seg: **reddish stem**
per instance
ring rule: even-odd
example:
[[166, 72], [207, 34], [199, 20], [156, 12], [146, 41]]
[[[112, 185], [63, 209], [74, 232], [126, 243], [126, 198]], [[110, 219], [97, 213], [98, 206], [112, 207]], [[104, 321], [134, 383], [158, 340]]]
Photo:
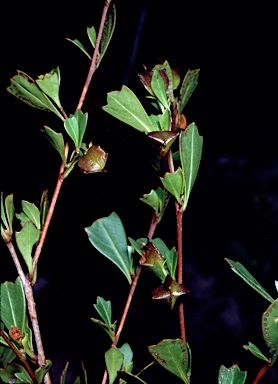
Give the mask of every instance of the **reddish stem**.
[[[26, 277], [22, 269], [12, 242], [6, 243], [9, 250], [15, 265], [24, 290], [28, 308], [33, 330], [36, 343], [38, 358], [38, 364], [42, 367], [44, 366], [46, 361], [41, 336], [37, 315], [35, 302], [34, 300], [32, 287], [30, 281]], [[51, 384], [51, 381], [49, 373], [47, 373], [43, 381], [48, 384]]]
[[257, 375], [252, 384], [257, 384], [263, 376], [268, 370], [270, 367], [270, 365], [266, 365], [262, 367], [262, 368]]
[[[42, 249], [46, 236], [54, 211], [59, 194], [62, 184], [64, 180], [64, 175], [65, 165], [63, 161], [60, 168], [60, 169], [58, 178], [49, 209], [47, 215], [42, 231], [40, 237], [33, 259], [32, 271], [29, 276], [30, 281], [32, 281], [34, 276], [37, 265]], [[67, 143], [65, 146], [65, 158], [67, 158], [69, 148]]]
[[97, 38], [93, 56], [91, 62], [91, 63], [87, 77], [86, 81], [84, 85], [83, 89], [77, 108], [77, 110], [81, 110], [89, 87], [92, 77], [97, 67], [97, 58], [99, 50], [99, 47], [101, 39], [105, 21], [109, 6], [111, 2], [111, 0], [109, 1], [105, 1], [101, 20]]

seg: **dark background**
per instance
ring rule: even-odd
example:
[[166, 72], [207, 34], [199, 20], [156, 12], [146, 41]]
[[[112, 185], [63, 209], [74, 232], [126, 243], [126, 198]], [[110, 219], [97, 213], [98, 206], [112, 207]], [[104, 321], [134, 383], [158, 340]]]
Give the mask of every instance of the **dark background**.
[[[124, 277], [112, 264], [97, 253], [89, 243], [84, 228], [98, 218], [116, 211], [123, 221], [128, 236], [135, 238], [147, 236], [152, 210], [138, 199], [156, 186], [155, 174], [148, 162], [151, 148], [144, 135], [117, 121], [100, 109], [106, 102], [106, 93], [127, 84], [143, 101], [146, 94], [137, 76], [145, 64], [148, 69], [166, 60], [184, 76], [188, 69], [201, 68], [199, 84], [185, 110], [188, 123], [195, 121], [204, 140], [204, 149], [199, 173], [191, 195], [184, 221], [184, 279], [191, 292], [184, 299], [188, 339], [193, 353], [192, 384], [216, 383], [220, 365], [230, 366], [237, 362], [242, 370], [248, 370], [247, 382], [251, 383], [263, 363], [241, 347], [253, 341], [267, 356], [268, 352], [261, 335], [261, 315], [269, 304], [231, 271], [224, 258], [242, 262], [272, 296], [276, 297], [274, 281], [278, 280], [277, 263], [278, 186], [277, 125], [277, 14], [275, 1], [256, 2], [246, 1], [118, 1], [116, 30], [110, 46], [93, 80], [82, 111], [89, 111], [89, 124], [85, 139], [87, 143], [92, 140], [109, 153], [106, 173], [85, 176], [76, 168], [64, 184], [41, 257], [38, 270], [39, 279], [35, 289], [38, 314], [47, 357], [53, 361], [53, 383], [58, 384], [61, 371], [69, 360], [69, 383], [73, 382], [80, 369], [80, 360], [84, 361], [91, 383], [100, 383], [104, 369], [103, 354], [111, 345], [104, 332], [88, 319], [96, 315], [93, 305], [98, 295], [112, 301], [114, 319], [119, 321], [128, 291], [128, 285]], [[20, 69], [34, 78], [59, 66], [61, 71], [61, 102], [67, 114], [74, 113], [87, 73], [89, 61], [80, 51], [64, 38], [78, 39], [90, 50], [85, 27], [100, 24], [102, 1], [27, 1], [6, 2], [1, 5], [2, 45], [1, 86], [1, 189], [5, 195], [14, 193], [17, 213], [22, 199], [39, 204], [41, 192], [47, 188], [52, 194], [61, 160], [40, 131], [45, 124], [60, 133], [63, 128], [56, 116], [29, 107], [5, 91], [11, 77]], [[135, 373], [152, 360], [146, 347], [165, 338], [178, 337], [176, 312], [170, 313], [166, 303], [151, 301], [151, 292], [160, 282], [145, 270], [140, 281], [120, 343], [128, 342], [134, 351]], [[168, 211], [156, 232], [171, 248], [175, 243], [175, 224], [173, 215]], [[1, 281], [15, 280], [16, 272], [3, 241], [0, 245]], [[145, 377], [148, 383], [173, 383], [176, 379], [160, 367], [153, 367]], [[278, 383], [278, 368], [273, 368], [260, 383]]]

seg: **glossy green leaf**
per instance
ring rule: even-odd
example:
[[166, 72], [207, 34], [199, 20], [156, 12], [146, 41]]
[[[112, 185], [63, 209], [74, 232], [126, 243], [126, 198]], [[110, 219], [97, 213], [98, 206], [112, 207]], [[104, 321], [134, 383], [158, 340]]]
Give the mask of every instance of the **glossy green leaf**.
[[152, 191], [148, 194], [144, 194], [142, 198], [139, 199], [153, 208], [157, 216], [158, 216], [162, 209], [164, 204], [164, 192], [162, 188], [160, 187], [155, 190], [150, 190]]
[[182, 169], [179, 167], [175, 173], [165, 173], [164, 177], [160, 178], [163, 185], [175, 198], [178, 202], [180, 204], [182, 204], [182, 198], [184, 190], [185, 181], [184, 180], [184, 175]]
[[255, 345], [250, 342], [249, 341], [248, 345], [243, 345], [243, 347], [247, 350], [248, 350], [257, 357], [267, 362], [268, 363], [269, 363], [269, 359], [263, 355], [263, 354]]
[[68, 362], [67, 362], [65, 367], [62, 372], [60, 379], [60, 384], [66, 384], [66, 380], [67, 372], [69, 364]]
[[10, 330], [13, 326], [17, 328], [24, 335], [26, 316], [26, 305], [24, 293], [21, 281], [18, 277], [14, 283], [10, 282], [6, 282], [2, 284], [0, 288], [1, 290], [0, 310], [1, 316], [1, 320], [7, 329]]
[[15, 353], [9, 348], [4, 346], [0, 345], [0, 365], [4, 367], [9, 363], [11, 363], [16, 357]]
[[278, 281], [275, 281], [275, 286], [278, 293]]
[[124, 357], [122, 353], [117, 348], [113, 347], [112, 346], [105, 354], [105, 360], [108, 373], [109, 377], [109, 384], [113, 384], [117, 376], [117, 371], [121, 369], [124, 359]]
[[154, 132], [161, 131], [161, 127], [160, 123], [159, 118], [160, 115], [155, 115], [151, 114], [150, 116], [149, 114], [149, 118], [154, 128]]
[[37, 84], [42, 91], [55, 102], [58, 107], [61, 108], [61, 104], [59, 98], [59, 90], [61, 77], [60, 76], [60, 70], [58, 66], [57, 68], [52, 70], [51, 72], [47, 73], [44, 75], [40, 75], [36, 81]]
[[112, 37], [115, 28], [116, 22], [116, 9], [115, 5], [113, 5], [111, 11], [110, 9], [108, 13], [105, 21], [101, 39], [99, 52], [100, 56], [99, 60], [98, 61], [97, 66], [99, 66], [100, 62], [102, 59], [108, 47]]
[[131, 261], [127, 249], [127, 241], [125, 231], [122, 223], [118, 215], [114, 211], [110, 216], [102, 218], [97, 220], [89, 227], [85, 228], [88, 235], [90, 241], [97, 250], [118, 266], [118, 267], [124, 274], [128, 280], [131, 285], [131, 281], [132, 282], [130, 274], [130, 267]]
[[46, 136], [50, 142], [54, 147], [57, 151], [61, 157], [64, 163], [66, 163], [65, 154], [65, 146], [63, 136], [61, 133], [57, 133], [50, 128], [46, 126], [45, 125], [44, 129]]
[[146, 133], [154, 131], [155, 129], [150, 119], [142, 105], [134, 93], [127, 87], [123, 85], [121, 91], [115, 91], [108, 93], [107, 98], [107, 105], [103, 107], [103, 110], [110, 114], [121, 121], [129, 125], [142, 132]]
[[151, 86], [153, 91], [155, 95], [159, 101], [163, 106], [166, 109], [170, 109], [170, 103], [167, 96], [166, 91], [165, 83], [159, 71], [157, 70], [155, 70], [152, 77]]
[[185, 106], [190, 98], [198, 83], [199, 71], [201, 70], [198, 69], [194, 70], [188, 70], [188, 71], [182, 83], [180, 91], [180, 113], [182, 112]]
[[263, 314], [262, 319], [262, 324], [263, 336], [266, 343], [270, 351], [271, 356], [272, 364], [277, 360], [278, 348], [278, 299], [274, 300], [271, 304]]
[[187, 205], [189, 197], [191, 191], [197, 175], [200, 163], [202, 151], [203, 138], [199, 135], [197, 127], [194, 122], [188, 126], [186, 130], [180, 133], [180, 155], [182, 167], [183, 171], [185, 175], [185, 189], [183, 207], [181, 208], [185, 209]]
[[249, 272], [241, 263], [232, 261], [232, 260], [225, 258], [225, 259], [231, 267], [232, 270], [237, 274], [249, 285], [266, 299], [270, 302], [272, 303], [274, 300], [268, 293], [258, 282]]
[[221, 384], [244, 384], [247, 376], [247, 372], [243, 371], [240, 371], [239, 367], [236, 365], [231, 366], [233, 367], [227, 368], [223, 365], [220, 368], [218, 378], [218, 383]]
[[17, 71], [17, 75], [14, 76], [11, 80], [11, 85], [7, 89], [10, 93], [18, 98], [22, 101], [33, 107], [43, 110], [52, 112], [56, 114], [60, 119], [64, 121], [64, 118], [58, 110], [53, 104], [44, 92], [39, 88], [34, 80], [28, 75], [21, 71]]
[[41, 229], [40, 220], [40, 212], [39, 210], [34, 204], [24, 200], [22, 202], [22, 208], [23, 212], [35, 226], [39, 229]]
[[86, 128], [88, 119], [88, 113], [84, 113], [80, 110], [76, 110], [74, 115], [72, 115], [64, 121], [64, 126], [66, 130], [66, 131], [73, 141], [76, 147], [80, 149], [82, 142]]
[[112, 312], [111, 301], [106, 301], [101, 297], [98, 296], [97, 299], [97, 303], [93, 305], [100, 316], [107, 325], [110, 329], [111, 328], [112, 318]]
[[80, 42], [76, 39], [72, 40], [72, 39], [67, 38], [65, 39], [71, 42], [75, 45], [80, 49], [81, 49], [82, 52], [85, 53], [85, 54], [91, 61], [91, 57], [90, 55], [86, 50], [84, 46], [83, 46], [81, 42]]
[[52, 362], [50, 360], [46, 360], [45, 364], [44, 366], [39, 368], [35, 371], [35, 375], [38, 382], [38, 384], [44, 383], [43, 382], [43, 380], [47, 372], [49, 372], [50, 369], [52, 365]]
[[34, 244], [36, 244], [39, 239], [40, 235], [40, 232], [34, 225], [31, 221], [27, 221], [24, 226], [20, 232], [16, 232], [15, 235], [17, 245], [23, 257], [28, 268], [28, 270], [31, 274], [32, 268], [32, 251]]
[[90, 27], [87, 27], [87, 34], [91, 43], [94, 48], [95, 48], [97, 35], [96, 36], [96, 31], [94, 26]]
[[190, 379], [188, 375], [189, 359], [189, 351], [188, 344], [186, 344], [180, 339], [168, 339], [162, 341], [156, 345], [150, 346], [149, 351], [157, 362], [172, 373], [180, 378], [184, 383], [189, 384]]
[[174, 279], [175, 279], [176, 268], [177, 266], [178, 253], [174, 247], [170, 250], [165, 252], [164, 255], [164, 256], [166, 260], [166, 264], [169, 271], [170, 276]]

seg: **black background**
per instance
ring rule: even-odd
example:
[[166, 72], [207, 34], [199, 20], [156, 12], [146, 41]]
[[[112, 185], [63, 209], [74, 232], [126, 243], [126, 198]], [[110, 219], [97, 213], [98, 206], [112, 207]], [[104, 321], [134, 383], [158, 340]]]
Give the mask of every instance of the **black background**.
[[[277, 263], [278, 184], [277, 129], [277, 17], [275, 1], [257, 2], [245, 1], [142, 1], [131, 2], [117, 0], [117, 28], [110, 46], [92, 81], [83, 109], [89, 112], [89, 124], [85, 139], [99, 144], [109, 155], [105, 173], [84, 176], [77, 168], [65, 181], [41, 257], [38, 270], [39, 278], [35, 290], [38, 314], [47, 357], [54, 362], [52, 371], [53, 383], [57, 384], [63, 367], [69, 361], [69, 383], [73, 382], [80, 369], [80, 360], [84, 361], [91, 383], [100, 383], [104, 369], [103, 354], [111, 345], [103, 331], [88, 319], [97, 315], [93, 307], [98, 295], [112, 301], [114, 319], [119, 321], [128, 291], [128, 285], [123, 275], [110, 263], [97, 253], [89, 243], [84, 228], [98, 218], [116, 211], [123, 221], [128, 236], [135, 238], [147, 236], [152, 211], [138, 199], [156, 186], [155, 174], [148, 162], [151, 149], [144, 135], [117, 121], [100, 109], [106, 102], [106, 93], [127, 84], [143, 101], [146, 94], [137, 76], [145, 64], [148, 69], [166, 60], [184, 76], [188, 69], [201, 68], [199, 84], [185, 110], [187, 121], [196, 123], [205, 141], [200, 169], [184, 220], [184, 279], [191, 292], [184, 299], [188, 339], [193, 353], [192, 384], [217, 382], [218, 370], [221, 364], [228, 366], [238, 362], [242, 370], [248, 370], [247, 382], [251, 383], [263, 363], [242, 348], [249, 340], [268, 353], [261, 336], [260, 321], [268, 303], [232, 272], [225, 261], [225, 257], [242, 262], [272, 296], [276, 297], [274, 281], [278, 280]], [[1, 189], [5, 195], [14, 193], [17, 213], [22, 199], [39, 204], [41, 192], [47, 187], [52, 194], [60, 162], [59, 158], [41, 132], [44, 124], [59, 132], [64, 128], [55, 116], [29, 107], [5, 91], [11, 77], [20, 69], [34, 78], [59, 66], [61, 71], [61, 102], [67, 114], [74, 113], [87, 73], [89, 62], [81, 52], [64, 38], [78, 39], [90, 50], [85, 27], [99, 24], [102, 8], [102, 1], [27, 1], [4, 2], [1, 7], [2, 40], [1, 93]], [[150, 291], [160, 283], [154, 276], [144, 271], [120, 343], [129, 342], [134, 351], [135, 373], [152, 360], [146, 347], [165, 338], [178, 337], [176, 312], [170, 313], [165, 302], [152, 302]], [[171, 248], [175, 243], [175, 220], [169, 211], [156, 232]], [[14, 280], [17, 274], [4, 245], [0, 243], [1, 281]], [[148, 383], [170, 383], [176, 379], [159, 367], [154, 367], [145, 377]], [[272, 384], [278, 381], [277, 368], [273, 368], [260, 383]]]

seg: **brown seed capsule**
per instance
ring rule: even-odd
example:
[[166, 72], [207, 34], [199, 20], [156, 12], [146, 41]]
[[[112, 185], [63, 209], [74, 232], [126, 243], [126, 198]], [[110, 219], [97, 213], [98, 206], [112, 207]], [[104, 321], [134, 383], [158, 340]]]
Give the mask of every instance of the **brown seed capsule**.
[[78, 165], [82, 172], [86, 174], [91, 173], [95, 173], [104, 171], [104, 168], [107, 160], [108, 154], [103, 151], [100, 146], [96, 145], [92, 145], [89, 149], [86, 154], [80, 157], [78, 161]]
[[23, 336], [19, 329], [17, 327], [13, 326], [12, 326], [10, 331], [9, 332], [10, 337], [14, 340], [18, 340], [22, 338], [23, 338]]

